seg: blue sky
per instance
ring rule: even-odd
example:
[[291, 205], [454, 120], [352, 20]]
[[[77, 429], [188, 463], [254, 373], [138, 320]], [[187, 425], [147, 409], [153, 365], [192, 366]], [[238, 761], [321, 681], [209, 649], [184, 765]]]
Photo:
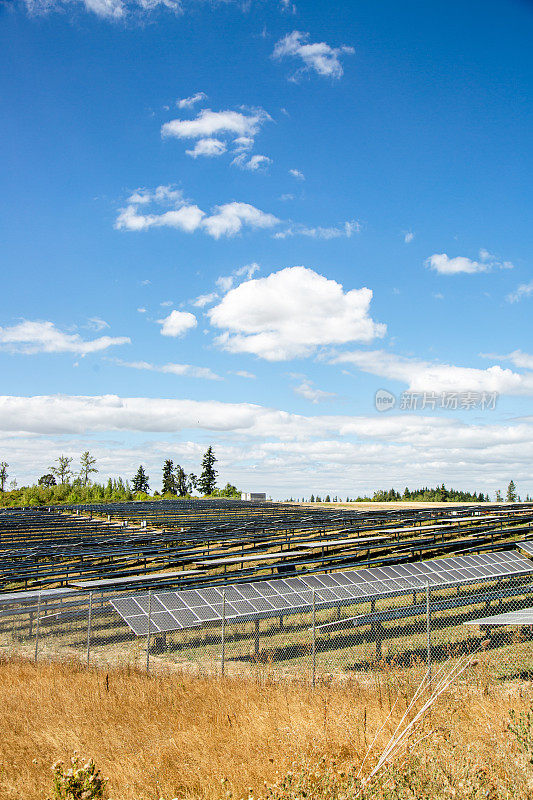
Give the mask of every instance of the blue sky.
[[[37, 478], [60, 452], [76, 456], [88, 447], [97, 455], [102, 475], [130, 475], [142, 460], [158, 488], [161, 461], [169, 456], [192, 471], [209, 442], [218, 454], [221, 480], [281, 497], [321, 492], [353, 496], [380, 487], [445, 483], [492, 492], [514, 478], [521, 493], [531, 492], [533, 361], [531, 338], [531, 170], [532, 4], [528, 2], [417, 3], [229, 2], [118, 0], [22, 0], [0, 6], [1, 172], [0, 455], [19, 484]], [[396, 407], [384, 412], [375, 408], [375, 393], [382, 388], [394, 394]]]

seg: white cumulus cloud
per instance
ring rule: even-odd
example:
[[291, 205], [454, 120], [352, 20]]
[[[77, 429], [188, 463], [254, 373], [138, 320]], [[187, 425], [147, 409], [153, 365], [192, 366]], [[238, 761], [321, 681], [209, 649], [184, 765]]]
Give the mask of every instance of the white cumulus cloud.
[[167, 317], [158, 321], [161, 326], [161, 335], [171, 337], [179, 337], [197, 326], [197, 319], [193, 313], [173, 310]]
[[476, 273], [489, 272], [495, 269], [513, 269], [513, 263], [506, 261], [500, 261], [487, 251], [482, 248], [479, 255], [479, 260], [474, 260], [464, 256], [448, 257], [446, 253], [435, 254], [426, 259], [426, 266], [440, 274], [451, 275], [462, 273], [472, 274]]
[[310, 401], [315, 404], [329, 400], [336, 396], [334, 393], [319, 389], [313, 384], [315, 383], [307, 378], [302, 378], [301, 382], [293, 388], [294, 393]]
[[[119, 230], [142, 231], [159, 227], [167, 227], [190, 233], [201, 230], [216, 239], [225, 236], [233, 236], [241, 232], [244, 227], [255, 229], [266, 229], [274, 227], [281, 222], [272, 214], [264, 212], [250, 204], [236, 201], [216, 206], [211, 214], [207, 214], [195, 204], [184, 198], [182, 193], [172, 187], [159, 186], [153, 193], [144, 189], [135, 191], [128, 199], [127, 205], [119, 211], [114, 227]], [[149, 211], [149, 206], [160, 206], [155, 210]], [[160, 209], [162, 205], [171, 207], [167, 210]]]
[[344, 237], [349, 238], [355, 233], [359, 233], [362, 228], [361, 223], [356, 220], [350, 220], [339, 226], [319, 226], [311, 227], [300, 224], [291, 226], [274, 234], [274, 238], [281, 239], [289, 238], [298, 235], [306, 236], [310, 238], [328, 240]]
[[506, 368], [496, 365], [484, 369], [455, 366], [451, 364], [433, 363], [413, 358], [405, 357], [381, 350], [344, 352], [333, 357], [330, 363], [343, 364], [353, 364], [363, 371], [371, 374], [405, 383], [410, 391], [443, 393], [457, 391], [495, 392], [499, 394], [522, 395], [533, 395], [533, 374], [520, 374]]
[[194, 158], [201, 156], [208, 157], [217, 157], [226, 152], [227, 147], [225, 142], [215, 138], [200, 138], [195, 144], [194, 148], [190, 150], [186, 150], [186, 154]]
[[272, 214], [263, 212], [252, 205], [246, 203], [233, 201], [216, 207], [213, 214], [204, 218], [202, 224], [209, 235], [216, 239], [225, 236], [232, 236], [240, 232], [245, 225], [253, 229], [268, 229], [276, 226], [280, 221]]
[[310, 356], [319, 346], [356, 341], [370, 341], [385, 334], [386, 326], [376, 322], [368, 315], [373, 292], [369, 288], [354, 289], [344, 293], [342, 285], [303, 266], [284, 268], [264, 278], [248, 280], [228, 292], [219, 304], [208, 312], [211, 323], [224, 331], [216, 340], [219, 345], [230, 352], [247, 352], [271, 361]]
[[243, 266], [232, 271], [230, 275], [217, 277], [216, 284], [222, 293], [225, 293], [233, 287], [237, 279], [242, 278], [249, 281], [256, 272], [260, 270], [260, 266], [255, 262]]
[[[500, 423], [486, 413], [484, 423], [469, 424], [454, 416], [438, 417], [418, 413], [383, 415], [302, 415], [254, 404], [144, 397], [47, 395], [43, 396], [0, 396], [0, 449], [13, 474], [20, 483], [35, 480], [53, 459], [62, 453], [77, 454], [89, 448], [97, 457], [101, 476], [129, 476], [132, 463], [144, 463], [150, 474], [160, 474], [160, 464], [170, 451], [178, 454], [181, 463], [198, 464], [207, 444], [214, 441], [220, 472], [237, 484], [266, 490], [276, 497], [321, 491], [323, 486], [348, 494], [373, 492], [377, 487], [434, 485], [442, 483], [484, 491], [504, 488], [512, 475], [523, 494], [531, 490], [531, 454], [533, 446], [533, 416]], [[185, 431], [178, 441], [173, 434]], [[113, 437], [100, 435], [112, 431]]]
[[200, 295], [194, 300], [192, 304], [196, 307], [202, 308], [218, 299], [218, 295], [215, 291], [207, 294]]
[[222, 134], [231, 134], [237, 137], [252, 137], [256, 135], [265, 121], [270, 117], [261, 109], [248, 113], [244, 113], [230, 110], [220, 111], [213, 111], [209, 109], [204, 109], [193, 119], [188, 120], [176, 119], [163, 124], [161, 131], [163, 137], [175, 137], [180, 139], [213, 137]]
[[236, 370], [229, 373], [246, 379], [256, 379], [257, 376], [255, 374], [245, 370]]
[[197, 92], [191, 96], [177, 100], [176, 103], [177, 107], [181, 109], [186, 108], [190, 108], [198, 103], [203, 101], [207, 99], [207, 95], [203, 92]]
[[112, 21], [118, 21], [131, 16], [142, 16], [161, 9], [165, 9], [177, 14], [182, 12], [182, 0], [23, 0], [27, 9], [30, 14], [43, 14], [55, 11], [70, 11], [74, 8], [81, 7], [101, 18]]
[[93, 317], [88, 319], [88, 327], [97, 332], [100, 332], [105, 329], [111, 326], [104, 320], [98, 317]]
[[300, 170], [296, 169], [289, 169], [289, 174], [299, 180], [305, 180], [305, 175]]
[[222, 380], [222, 377], [213, 372], [210, 368], [197, 366], [188, 364], [170, 363], [159, 365], [144, 361], [140, 361], [128, 362], [116, 359], [115, 362], [120, 366], [138, 370], [156, 372], [181, 376], [198, 378], [212, 380]]
[[294, 31], [278, 41], [275, 46], [273, 53], [274, 59], [281, 59], [287, 57], [294, 57], [302, 60], [303, 66], [292, 76], [295, 80], [303, 73], [313, 71], [322, 76], [338, 79], [343, 75], [343, 68], [340, 61], [340, 56], [354, 54], [354, 47], [343, 45], [337, 48], [332, 47], [324, 42], [309, 43], [310, 35], [299, 31]]
[[34, 321], [24, 320], [16, 325], [8, 327], [0, 327], [0, 349], [16, 353], [30, 354], [45, 353], [74, 353], [81, 356], [105, 350], [109, 347], [131, 343], [131, 339], [127, 337], [118, 337], [102, 336], [92, 340], [83, 340], [79, 334], [66, 333], [58, 329], [52, 321]]
[[522, 284], [518, 286], [515, 290], [507, 295], [506, 300], [511, 303], [515, 303], [520, 301], [533, 295], [533, 280], [528, 283]]
[[231, 163], [245, 170], [252, 171], [264, 170], [272, 164], [272, 159], [263, 155], [255, 154], [248, 158], [246, 154], [242, 153], [235, 157]]
[[533, 355], [531, 354], [525, 353], [520, 350], [515, 350], [510, 353], [501, 355], [491, 353], [487, 354], [481, 353], [481, 357], [493, 360], [502, 361], [509, 361], [517, 367], [520, 368], [533, 371]]

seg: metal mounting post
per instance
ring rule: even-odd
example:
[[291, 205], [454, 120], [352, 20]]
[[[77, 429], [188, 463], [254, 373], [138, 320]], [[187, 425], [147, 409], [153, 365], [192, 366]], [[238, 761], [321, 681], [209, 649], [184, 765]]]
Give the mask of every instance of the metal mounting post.
[[93, 595], [92, 590], [89, 594], [88, 624], [87, 631], [87, 666], [89, 666], [90, 662], [91, 633], [92, 617], [92, 605]]
[[150, 649], [151, 619], [152, 591], [153, 590], [149, 589], [148, 602], [148, 628], [147, 632], [146, 653], [146, 670], [148, 674], [150, 670]]
[[427, 581], [426, 586], [426, 622], [427, 644], [427, 668], [428, 680], [431, 680], [431, 620], [430, 597], [429, 581]]
[[35, 650], [34, 659], [36, 663], [38, 659], [39, 636], [40, 630], [40, 619], [41, 597], [41, 593], [39, 590], [37, 613], [36, 627]]
[[315, 687], [316, 683], [316, 591], [314, 588], [312, 591], [312, 686]]
[[222, 608], [222, 618], [221, 641], [221, 674], [223, 678], [225, 674], [225, 635], [226, 613], [226, 591], [227, 590], [223, 589]]

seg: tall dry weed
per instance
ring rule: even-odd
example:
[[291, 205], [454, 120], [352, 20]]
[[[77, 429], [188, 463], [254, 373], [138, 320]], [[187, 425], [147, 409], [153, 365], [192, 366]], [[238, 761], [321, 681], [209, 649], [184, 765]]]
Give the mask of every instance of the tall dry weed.
[[[302, 797], [312, 772], [321, 797], [328, 797], [324, 784], [333, 774], [338, 786], [328, 796], [341, 800], [347, 788], [339, 774], [355, 776], [369, 745], [385, 721], [375, 752], [379, 756], [408, 706], [417, 683], [408, 676], [381, 675], [375, 681], [350, 679], [338, 684], [331, 678], [314, 690], [299, 683], [286, 681], [198, 678], [175, 673], [152, 676], [131, 669], [87, 670], [75, 663], [38, 664], [10, 661], [0, 662], [0, 800], [31, 800], [50, 796], [51, 764], [76, 752], [93, 759], [108, 781], [111, 800], [169, 800], [176, 797], [206, 800], [255, 796]], [[431, 732], [416, 748], [410, 738], [399, 762], [388, 767], [378, 788], [390, 792], [375, 797], [416, 797], [416, 794], [391, 794], [401, 775], [414, 776], [421, 769], [455, 789], [473, 775], [487, 775], [487, 783], [500, 793], [515, 785], [518, 794], [496, 794], [492, 796], [525, 798], [532, 767], [508, 729], [510, 708], [526, 713], [533, 700], [533, 692], [527, 684], [491, 687], [490, 691], [473, 683], [452, 687], [431, 710], [431, 717], [417, 725], [416, 737]], [[289, 790], [283, 783], [290, 772], [302, 784]], [[364, 797], [370, 797], [376, 786], [367, 786]], [[366, 775], [375, 762], [371, 758], [365, 768]]]

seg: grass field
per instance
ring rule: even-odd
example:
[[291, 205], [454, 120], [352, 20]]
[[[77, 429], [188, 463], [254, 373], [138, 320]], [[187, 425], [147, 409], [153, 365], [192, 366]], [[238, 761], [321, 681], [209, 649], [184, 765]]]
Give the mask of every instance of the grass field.
[[58, 758], [67, 762], [76, 750], [83, 758], [92, 757], [109, 781], [108, 793], [111, 800], [170, 800], [175, 797], [207, 800], [256, 797], [277, 800], [320, 798], [493, 798], [532, 798], [533, 774], [528, 747], [533, 747], [533, 723], [524, 716], [525, 746], [508, 730], [509, 711], [528, 712], [533, 702], [533, 690], [529, 682], [495, 682], [481, 664], [471, 666], [460, 681], [444, 693], [416, 729], [406, 752], [363, 790], [355, 777], [365, 753], [381, 724], [386, 723], [362, 772], [368, 773], [415, 690], [421, 673], [414, 670], [376, 673], [362, 680], [355, 677], [320, 684], [314, 689], [292, 680], [271, 682], [263, 675], [254, 680], [192, 677], [177, 673], [160, 673], [150, 676], [134, 669], [110, 670], [86, 669], [74, 662], [32, 664], [22, 660], [0, 661], [0, 798], [14, 800], [44, 799], [51, 795], [51, 766]]

